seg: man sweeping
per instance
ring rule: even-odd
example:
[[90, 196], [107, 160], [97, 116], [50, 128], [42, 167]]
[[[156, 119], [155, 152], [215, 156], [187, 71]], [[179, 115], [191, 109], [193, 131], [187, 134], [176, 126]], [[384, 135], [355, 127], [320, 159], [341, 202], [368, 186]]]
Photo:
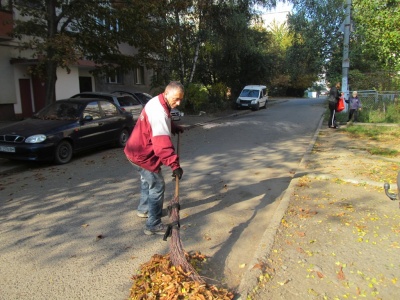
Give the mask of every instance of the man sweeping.
[[137, 215], [143, 218], [147, 218], [144, 233], [147, 235], [159, 234], [163, 236], [167, 228], [161, 221], [164, 198], [165, 184], [161, 168], [162, 165], [169, 166], [172, 170], [172, 176], [181, 179], [183, 172], [179, 162], [179, 158], [176, 152], [171, 139], [171, 134], [182, 133], [184, 128], [175, 124], [171, 120], [170, 110], [179, 106], [184, 96], [184, 87], [180, 82], [172, 81], [166, 87], [164, 92], [153, 98], [147, 103], [142, 112], [126, 145], [124, 151], [127, 158], [139, 172], [141, 181], [141, 192], [140, 201], [137, 210]]

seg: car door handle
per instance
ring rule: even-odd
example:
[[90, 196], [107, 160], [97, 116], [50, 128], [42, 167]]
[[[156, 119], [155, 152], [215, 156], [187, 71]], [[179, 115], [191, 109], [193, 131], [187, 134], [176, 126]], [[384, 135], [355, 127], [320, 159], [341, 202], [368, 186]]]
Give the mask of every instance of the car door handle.
[[103, 126], [105, 124], [101, 122], [100, 123], [99, 121], [98, 126]]

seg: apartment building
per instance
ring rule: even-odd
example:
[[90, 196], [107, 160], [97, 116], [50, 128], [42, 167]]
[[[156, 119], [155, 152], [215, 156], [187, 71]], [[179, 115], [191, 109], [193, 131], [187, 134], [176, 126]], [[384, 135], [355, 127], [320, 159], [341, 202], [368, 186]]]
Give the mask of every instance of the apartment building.
[[[0, 0], [0, 121], [4, 121], [17, 120], [30, 117], [45, 106], [45, 84], [43, 79], [30, 74], [29, 69], [37, 63], [37, 59], [33, 58], [33, 52], [29, 51], [21, 51], [18, 40], [11, 38], [10, 35], [13, 29], [13, 22], [21, 17], [18, 12], [12, 5], [12, 0]], [[69, 74], [65, 69], [60, 68], [57, 70], [56, 93], [56, 99], [64, 99], [81, 92], [90, 91], [109, 92], [117, 90], [135, 91], [142, 92], [151, 93], [151, 79], [153, 75], [153, 71], [148, 69], [144, 66], [140, 67], [128, 74], [117, 74], [114, 76], [107, 76], [99, 78], [93, 76], [90, 71], [95, 68], [94, 63], [86, 60], [79, 60], [75, 64], [71, 65]], [[136, 50], [132, 47], [128, 45], [120, 45], [120, 51], [125, 54], [130, 55], [134, 55]]]

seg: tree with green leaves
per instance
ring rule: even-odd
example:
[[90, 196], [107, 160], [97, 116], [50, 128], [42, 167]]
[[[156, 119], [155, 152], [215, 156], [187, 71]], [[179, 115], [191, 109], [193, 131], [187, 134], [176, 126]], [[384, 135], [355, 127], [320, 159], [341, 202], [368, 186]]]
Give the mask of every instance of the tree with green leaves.
[[[350, 61], [349, 82], [351, 89], [398, 89], [400, 62], [400, 0], [352, 0], [352, 31], [350, 37], [350, 48], [349, 55]], [[298, 0], [293, 0], [293, 13], [289, 18], [289, 28], [296, 38], [288, 56], [288, 63], [297, 74], [299, 69], [307, 70], [312, 75], [319, 71], [326, 72], [328, 81], [333, 82], [340, 81], [342, 74], [343, 42], [341, 24], [344, 19], [343, 13], [344, 1], [340, 0], [329, 1], [325, 0], [318, 1]], [[308, 60], [306, 66], [296, 65], [300, 57]], [[315, 57], [307, 56], [309, 52]], [[299, 74], [298, 78], [304, 76]]]
[[335, 61], [336, 55], [342, 51], [342, 34], [339, 29], [343, 19], [344, 13], [342, 0], [335, 0], [331, 1], [325, 0], [317, 1], [293, 0], [293, 13], [289, 15], [288, 22], [289, 30], [293, 37], [293, 42], [292, 46], [288, 48], [286, 62], [291, 79], [290, 88], [295, 95], [302, 95], [304, 90], [308, 87], [312, 86], [312, 83], [317, 80], [319, 75], [328, 71], [328, 77], [333, 78], [342, 73], [332, 72]]
[[134, 57], [122, 55], [119, 50], [119, 44], [127, 40], [126, 35], [122, 34], [120, 20], [126, 18], [124, 7], [115, 2], [110, 1], [78, 0], [61, 1], [53, 0], [20, 0], [15, 2], [14, 6], [20, 17], [16, 19], [13, 35], [20, 40], [20, 50], [31, 50], [33, 58], [37, 59], [37, 65], [30, 70], [37, 75], [45, 78], [46, 96], [46, 104], [55, 101], [55, 94], [56, 72], [59, 67], [64, 68], [68, 73], [70, 65], [75, 63], [80, 59], [92, 60], [97, 65], [97, 72], [110, 72], [117, 67], [129, 69], [138, 64]]

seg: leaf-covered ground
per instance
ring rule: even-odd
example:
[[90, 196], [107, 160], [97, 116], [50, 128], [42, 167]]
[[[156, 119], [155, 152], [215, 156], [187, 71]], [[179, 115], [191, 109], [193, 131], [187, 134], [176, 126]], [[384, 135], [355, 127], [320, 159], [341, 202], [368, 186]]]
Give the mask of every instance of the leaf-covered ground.
[[[368, 149], [377, 145], [367, 138], [355, 138], [339, 130], [325, 129], [321, 131], [311, 155], [305, 163], [306, 171], [296, 181], [296, 186], [286, 213], [282, 220], [271, 252], [267, 262], [268, 266], [251, 298], [255, 299], [397, 299], [400, 286], [400, 215], [399, 200], [391, 201], [384, 193], [383, 182], [390, 182], [394, 187], [400, 161], [398, 156], [389, 159], [369, 153]], [[387, 142], [387, 149], [399, 146], [392, 140]]]
[[[147, 299], [173, 300], [178, 299], [211, 300], [215, 299], [228, 300], [233, 299], [234, 295], [226, 289], [218, 287], [214, 285], [200, 283], [192, 280], [189, 277], [180, 267], [176, 267], [172, 265], [169, 255], [159, 255], [155, 254], [149, 262], [143, 264], [138, 274], [133, 276], [134, 283], [131, 289], [130, 298], [132, 300]], [[194, 268], [199, 268], [206, 259], [205, 255], [198, 253], [187, 254], [187, 260], [191, 263]]]

